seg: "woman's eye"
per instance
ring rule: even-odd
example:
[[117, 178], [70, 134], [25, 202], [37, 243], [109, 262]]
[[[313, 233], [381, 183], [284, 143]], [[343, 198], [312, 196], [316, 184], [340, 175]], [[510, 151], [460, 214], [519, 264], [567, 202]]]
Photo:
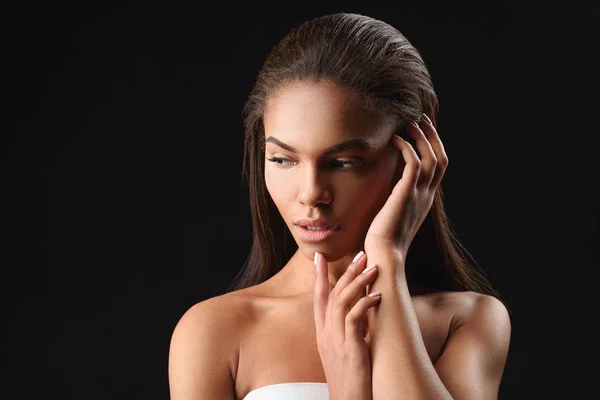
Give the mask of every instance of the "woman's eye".
[[361, 160], [333, 160], [333, 165], [337, 167], [342, 169], [346, 169], [363, 165], [364, 162]]
[[288, 159], [276, 157], [271, 157], [273, 158], [267, 158], [267, 160], [278, 164], [283, 166], [287, 166], [290, 165], [291, 161]]
[[[334, 168], [343, 169], [348, 169], [362, 166], [365, 162], [362, 160], [334, 160], [330, 163]], [[271, 158], [267, 158], [267, 160], [278, 164], [282, 166], [288, 166], [293, 165], [293, 162], [289, 159], [277, 157], [273, 157]]]

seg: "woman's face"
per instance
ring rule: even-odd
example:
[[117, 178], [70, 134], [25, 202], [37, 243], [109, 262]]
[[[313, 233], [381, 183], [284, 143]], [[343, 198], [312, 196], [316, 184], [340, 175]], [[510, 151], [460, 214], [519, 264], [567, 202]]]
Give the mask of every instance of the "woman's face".
[[[386, 201], [401, 173], [404, 163], [400, 153], [389, 141], [397, 126], [393, 120], [377, 121], [363, 110], [359, 98], [328, 81], [315, 82], [295, 82], [282, 87], [268, 97], [264, 115], [265, 143], [265, 182], [270, 195], [303, 253], [311, 260], [316, 250], [323, 253], [330, 262], [362, 249], [365, 236], [371, 222]], [[298, 219], [328, 219], [338, 226], [331, 232], [320, 232], [310, 231], [297, 225]], [[337, 149], [333, 147], [350, 141], [350, 145]]]

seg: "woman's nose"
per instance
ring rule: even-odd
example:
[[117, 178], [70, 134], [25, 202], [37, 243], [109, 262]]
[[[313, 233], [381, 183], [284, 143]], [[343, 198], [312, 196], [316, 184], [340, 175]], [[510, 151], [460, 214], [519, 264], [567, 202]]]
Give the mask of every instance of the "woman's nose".
[[316, 168], [306, 168], [303, 174], [301, 174], [298, 193], [298, 201], [306, 206], [315, 207], [320, 204], [329, 204], [331, 201], [331, 193], [326, 181], [326, 177], [319, 173]]

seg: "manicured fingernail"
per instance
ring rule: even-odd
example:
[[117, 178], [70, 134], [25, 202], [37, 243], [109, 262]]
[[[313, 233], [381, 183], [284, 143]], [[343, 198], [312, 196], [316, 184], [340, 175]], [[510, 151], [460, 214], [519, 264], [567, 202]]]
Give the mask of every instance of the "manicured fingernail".
[[421, 116], [421, 121], [425, 122], [431, 125], [432, 125], [432, 123], [428, 116], [424, 113]]
[[315, 252], [314, 257], [314, 262], [315, 266], [317, 265], [318, 261], [319, 253], [317, 252]]
[[352, 262], [357, 262], [364, 254], [363, 250], [362, 252], [361, 250], [354, 258]]
[[381, 295], [381, 292], [373, 292], [368, 295], [370, 297], [376, 297]]
[[376, 268], [376, 265], [374, 264], [370, 266], [365, 269], [362, 273], [363, 274], [365, 274], [371, 271]]

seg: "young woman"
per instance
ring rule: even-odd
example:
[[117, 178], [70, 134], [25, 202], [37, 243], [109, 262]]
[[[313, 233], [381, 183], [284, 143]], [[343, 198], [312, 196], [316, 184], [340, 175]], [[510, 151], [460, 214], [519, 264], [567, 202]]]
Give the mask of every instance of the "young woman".
[[440, 183], [449, 160], [434, 123], [438, 103], [427, 68], [419, 53], [398, 30], [379, 20], [356, 14], [339, 13], [309, 20], [290, 32], [272, 51], [259, 74], [245, 107], [246, 151], [254, 241], [248, 261], [228, 292], [205, 300], [191, 307], [177, 324], [172, 337], [169, 360], [169, 381], [172, 400], [219, 399], [261, 400], [274, 399], [332, 399], [377, 400], [412, 399], [496, 399], [509, 347], [511, 325], [507, 310], [478, 268], [466, 261], [467, 253], [452, 233], [443, 206]]

